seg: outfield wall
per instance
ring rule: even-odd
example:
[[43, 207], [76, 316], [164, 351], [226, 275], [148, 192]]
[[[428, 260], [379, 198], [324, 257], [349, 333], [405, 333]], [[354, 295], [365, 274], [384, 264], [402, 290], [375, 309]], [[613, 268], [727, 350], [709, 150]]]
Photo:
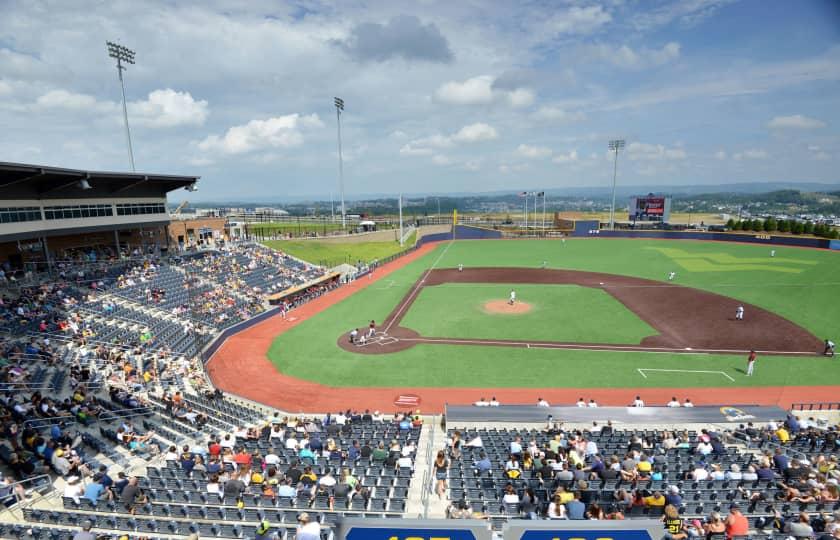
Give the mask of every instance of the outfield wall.
[[791, 236], [776, 236], [758, 233], [751, 234], [686, 231], [658, 231], [618, 230], [612, 231], [600, 230], [596, 233], [588, 231], [575, 232], [575, 236], [582, 237], [631, 238], [663, 239], [676, 240], [693, 240], [752, 243], [774, 246], [790, 246], [827, 249], [840, 249], [840, 245], [831, 246], [833, 241], [826, 239]]
[[276, 307], [272, 307], [250, 319], [243, 321], [224, 330], [215, 336], [211, 342], [203, 348], [200, 354], [202, 363], [206, 364], [213, 355], [225, 341], [229, 337], [239, 332], [247, 329], [273, 316], [280, 314], [280, 310]]

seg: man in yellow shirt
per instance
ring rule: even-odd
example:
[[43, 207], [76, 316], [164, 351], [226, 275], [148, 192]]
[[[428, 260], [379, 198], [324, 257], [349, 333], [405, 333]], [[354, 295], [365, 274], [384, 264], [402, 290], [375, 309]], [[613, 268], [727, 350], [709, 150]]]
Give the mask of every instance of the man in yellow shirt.
[[775, 433], [776, 436], [781, 444], [787, 444], [790, 440], [790, 436], [788, 432], [784, 426], [780, 426], [778, 430]]
[[666, 503], [665, 497], [658, 491], [654, 491], [653, 494], [643, 499], [645, 505], [649, 507], [664, 507]]

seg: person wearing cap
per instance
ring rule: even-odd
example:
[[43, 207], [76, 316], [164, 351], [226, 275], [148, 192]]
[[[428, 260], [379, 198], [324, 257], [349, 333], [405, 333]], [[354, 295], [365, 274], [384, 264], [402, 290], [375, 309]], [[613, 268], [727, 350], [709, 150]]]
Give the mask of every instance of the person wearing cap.
[[316, 521], [312, 521], [308, 513], [304, 512], [298, 515], [298, 525], [296, 531], [296, 540], [321, 540], [321, 531], [320, 524]]
[[271, 531], [271, 525], [268, 519], [263, 519], [256, 528], [255, 533], [254, 540], [272, 540], [278, 537], [277, 535]]
[[76, 504], [80, 504], [80, 499], [84, 494], [84, 488], [81, 484], [78, 476], [70, 476], [65, 479], [66, 484], [63, 493], [63, 497], [68, 498], [72, 498]]
[[729, 508], [729, 514], [724, 522], [726, 526], [726, 535], [728, 540], [730, 540], [734, 537], [739, 536], [744, 536], [748, 535], [749, 525], [747, 518], [742, 514], [738, 505], [733, 503]]

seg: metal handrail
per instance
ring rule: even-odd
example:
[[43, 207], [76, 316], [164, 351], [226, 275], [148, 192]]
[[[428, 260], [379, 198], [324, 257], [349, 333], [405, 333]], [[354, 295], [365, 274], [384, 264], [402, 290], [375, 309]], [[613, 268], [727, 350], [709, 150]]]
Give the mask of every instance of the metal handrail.
[[429, 503], [432, 492], [434, 483], [432, 480], [436, 478], [433, 472], [434, 460], [433, 456], [434, 450], [435, 431], [437, 426], [436, 417], [434, 414], [431, 425], [431, 435], [427, 445], [427, 449], [426, 453], [427, 459], [427, 466], [424, 475], [425, 481], [422, 487], [421, 495], [425, 494], [423, 516], [424, 520], [428, 518]]
[[[5, 484], [1, 487], [8, 488], [12, 488], [15, 486], [30, 482], [33, 482], [40, 479], [45, 479], [47, 480], [46, 484], [40, 484], [50, 486], [52, 492], [54, 488], [50, 475], [46, 474], [42, 474], [27, 478], [14, 482], [11, 484]], [[4, 505], [0, 505], [0, 514], [6, 511], [11, 511], [14, 505], [7, 507]], [[16, 504], [20, 503], [21, 501], [13, 488], [11, 491], [11, 495], [15, 497]]]
[[27, 420], [23, 422], [23, 426], [26, 427], [29, 425], [38, 423], [39, 427], [44, 427], [59, 424], [65, 420], [69, 420], [75, 422], [76, 418], [74, 415], [63, 415], [61, 416], [45, 418], [36, 418]]
[[112, 421], [118, 419], [131, 418], [139, 416], [144, 416], [153, 413], [152, 409], [148, 407], [140, 407], [136, 408], [128, 408], [104, 411], [98, 418], [102, 421]]

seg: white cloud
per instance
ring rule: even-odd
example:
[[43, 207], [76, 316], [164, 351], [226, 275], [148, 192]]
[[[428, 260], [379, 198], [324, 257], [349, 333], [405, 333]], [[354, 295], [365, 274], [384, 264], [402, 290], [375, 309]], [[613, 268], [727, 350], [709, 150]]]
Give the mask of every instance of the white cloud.
[[768, 158], [768, 153], [763, 149], [749, 149], [733, 154], [733, 159], [738, 160], [748, 159], [757, 160], [762, 160]]
[[288, 115], [261, 120], [252, 120], [246, 124], [229, 128], [223, 136], [211, 135], [198, 143], [198, 148], [207, 152], [221, 152], [227, 154], [239, 154], [266, 148], [287, 148], [299, 146], [305, 141], [302, 130], [323, 127], [323, 124], [317, 114], [304, 116], [295, 113]]
[[437, 154], [437, 150], [452, 148], [458, 143], [470, 143], [495, 139], [498, 135], [496, 129], [489, 125], [484, 123], [475, 123], [463, 127], [458, 131], [451, 135], [446, 135], [436, 134], [411, 141], [401, 147], [399, 154], [406, 156], [424, 156]]
[[10, 94], [12, 92], [12, 88], [11, 84], [6, 82], [7, 81], [0, 80], [0, 95]]
[[212, 159], [207, 157], [194, 157], [187, 160], [188, 164], [195, 166], [206, 166], [214, 164], [216, 162]]
[[505, 92], [507, 98], [512, 107], [524, 107], [532, 105], [535, 99], [535, 96], [532, 90], [525, 88], [518, 88], [511, 91]]
[[161, 90], [155, 90], [149, 94], [147, 99], [143, 101], [130, 102], [128, 105], [130, 120], [149, 127], [172, 127], [186, 125], [196, 126], [203, 125], [209, 113], [207, 100], [196, 101], [189, 92], [179, 92], [168, 88]]
[[492, 85], [494, 81], [494, 77], [487, 75], [483, 75], [468, 79], [462, 82], [450, 81], [439, 87], [435, 94], [436, 99], [442, 102], [447, 103], [461, 105], [467, 105], [488, 104], [493, 101], [493, 92]]
[[[660, 26], [664, 26], [675, 21], [686, 27], [693, 27], [713, 15], [721, 8], [736, 0], [684, 0], [677, 2], [664, 2], [648, 11], [642, 10], [638, 13], [630, 17], [630, 24], [638, 30], [648, 31]], [[645, 3], [644, 7], [651, 7]]]
[[56, 90], [52, 90], [38, 97], [35, 104], [37, 108], [48, 109], [56, 109], [77, 110], [107, 112], [115, 110], [116, 105], [112, 102], [100, 102], [93, 96], [85, 94], [76, 93], [61, 89]]
[[435, 165], [444, 166], [448, 165], [452, 163], [451, 159], [444, 155], [438, 154], [438, 155], [433, 156], [432, 161]]
[[458, 142], [475, 142], [496, 139], [498, 134], [495, 128], [485, 123], [475, 123], [463, 127], [456, 133], [452, 136], [452, 140]]
[[552, 160], [554, 163], [563, 164], [572, 163], [578, 161], [578, 154], [576, 149], [564, 154], [562, 153], [555, 156]]
[[809, 145], [808, 150], [810, 153], [812, 158], [816, 160], [823, 161], [831, 159], [831, 155], [824, 151], [821, 146], [817, 145]]
[[771, 129], [814, 129], [826, 127], [826, 125], [823, 121], [805, 116], [797, 114], [796, 115], [784, 116], [777, 116], [771, 119], [766, 126]]
[[631, 142], [627, 147], [627, 155], [630, 160], [640, 160], [644, 161], [661, 160], [680, 160], [685, 159], [687, 155], [684, 149], [678, 146], [670, 148], [664, 146], [660, 144], [655, 145], [651, 144], [636, 142]]
[[532, 118], [542, 121], [549, 121], [559, 123], [573, 123], [582, 121], [586, 119], [586, 115], [582, 112], [578, 111], [568, 111], [562, 108], [554, 106], [543, 106], [532, 114]]
[[714, 155], [715, 159], [719, 160], [723, 160], [727, 159], [727, 153], [722, 150], [718, 150]]
[[[202, 125], [208, 116], [208, 102], [204, 100], [196, 101], [189, 92], [179, 92], [168, 88], [151, 91], [146, 99], [127, 103], [130, 123], [153, 128], [165, 128], [186, 125]], [[110, 101], [101, 101], [91, 95], [73, 92], [62, 89], [56, 89], [47, 92], [38, 97], [34, 105], [35, 110], [43, 110], [47, 109], [91, 112], [89, 113], [115, 115], [121, 112], [121, 104]]]
[[612, 16], [600, 6], [596, 6], [580, 7], [574, 6], [567, 10], [557, 12], [546, 20], [543, 25], [546, 32], [551, 35], [584, 35], [593, 33], [612, 20]]
[[533, 104], [535, 97], [533, 90], [523, 87], [509, 89], [494, 87], [495, 77], [488, 75], [481, 75], [462, 81], [449, 81], [440, 86], [436, 91], [434, 97], [438, 102], [457, 105], [485, 105], [497, 102], [502, 102], [514, 107], [524, 107]]
[[475, 159], [473, 160], [468, 160], [463, 163], [463, 168], [468, 171], [476, 171], [480, 170], [481, 166], [481, 159]]
[[608, 63], [623, 69], [643, 69], [649, 67], [664, 65], [679, 58], [681, 49], [680, 43], [674, 42], [669, 42], [660, 49], [641, 48], [635, 51], [626, 44], [616, 47], [605, 44], [600, 44], [588, 46], [583, 49], [585, 57]]
[[532, 146], [524, 144], [520, 144], [516, 150], [517, 154], [526, 158], [535, 159], [547, 157], [551, 155], [552, 151], [550, 148], [537, 146]]

